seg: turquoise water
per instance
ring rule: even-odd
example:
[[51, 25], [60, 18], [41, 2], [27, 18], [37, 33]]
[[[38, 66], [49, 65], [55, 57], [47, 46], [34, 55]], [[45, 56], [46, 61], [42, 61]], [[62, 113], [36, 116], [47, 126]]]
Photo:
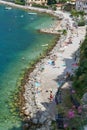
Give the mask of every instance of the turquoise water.
[[12, 100], [11, 98], [10, 100], [12, 92], [14, 92], [17, 85], [16, 85], [20, 76], [24, 69], [25, 68], [29, 65], [29, 63], [42, 53], [44, 49], [43, 44], [50, 44], [52, 40], [56, 39], [54, 38], [56, 37], [50, 34], [49, 35], [45, 34], [41, 34], [37, 32], [37, 29], [44, 26], [48, 26], [54, 22], [52, 19], [54, 19], [53, 18], [46, 14], [29, 14], [29, 12], [17, 9], [12, 8], [11, 10], [7, 10], [5, 6], [0, 6], [0, 130], [21, 130], [21, 120], [17, 113], [12, 113], [10, 109], [11, 103], [8, 102]]

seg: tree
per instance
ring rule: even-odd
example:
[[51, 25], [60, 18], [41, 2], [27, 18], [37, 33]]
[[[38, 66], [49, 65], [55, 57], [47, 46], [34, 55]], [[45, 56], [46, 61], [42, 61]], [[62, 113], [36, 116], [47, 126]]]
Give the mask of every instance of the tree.
[[16, 4], [25, 5], [25, 0], [15, 0], [15, 2]]
[[48, 0], [47, 2], [47, 6], [48, 5], [56, 4], [57, 3], [56, 0]]
[[64, 29], [62, 33], [64, 35], [68, 34], [67, 33], [67, 30]]
[[84, 11], [79, 11], [79, 13], [82, 17], [86, 14], [85, 13]]
[[71, 11], [71, 15], [75, 17], [79, 17], [79, 13], [75, 10], [74, 9]]
[[59, 0], [59, 3], [66, 3], [68, 1], [66, 0]]

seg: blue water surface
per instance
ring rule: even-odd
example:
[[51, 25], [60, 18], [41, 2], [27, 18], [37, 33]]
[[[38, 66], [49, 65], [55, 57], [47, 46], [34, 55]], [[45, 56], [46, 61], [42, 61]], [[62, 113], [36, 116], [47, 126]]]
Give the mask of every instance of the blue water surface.
[[49, 35], [45, 34], [41, 34], [36, 30], [39, 29], [39, 28], [48, 26], [53, 23], [52, 17], [46, 14], [42, 14], [38, 13], [34, 14], [29, 14], [29, 11], [26, 11], [18, 9], [13, 8], [11, 9], [6, 9], [6, 7], [4, 6], [0, 6], [0, 130], [21, 130], [21, 119], [18, 114], [14, 114], [10, 109], [10, 105], [12, 107], [11, 101], [9, 104], [9, 100], [13, 100], [13, 99], [10, 98], [12, 93], [14, 92], [17, 85], [18, 80], [22, 72], [29, 64], [29, 63], [42, 53], [45, 48], [41, 45], [46, 44], [50, 44], [55, 38], [55, 36], [50, 34]]

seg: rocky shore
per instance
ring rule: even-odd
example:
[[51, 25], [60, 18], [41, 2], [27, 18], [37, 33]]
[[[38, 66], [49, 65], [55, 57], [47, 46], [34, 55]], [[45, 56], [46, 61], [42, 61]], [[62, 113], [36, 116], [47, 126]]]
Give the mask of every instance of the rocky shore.
[[[55, 119], [55, 114], [53, 115], [51, 115], [47, 109], [41, 102], [42, 98], [41, 100], [41, 95], [39, 95], [43, 92], [42, 91], [45, 91], [45, 93], [47, 88], [47, 91], [49, 91], [47, 87], [45, 90], [44, 90], [40, 87], [37, 93], [37, 86], [35, 86], [36, 81], [37, 82], [42, 86], [41, 80], [41, 76], [44, 71], [45, 67], [47, 63], [47, 62], [51, 56], [59, 51], [63, 52], [62, 51], [61, 49], [60, 51], [60, 47], [64, 45], [64, 42], [67, 38], [70, 32], [65, 36], [61, 35], [61, 37], [59, 41], [58, 41], [56, 45], [53, 49], [49, 54], [48, 56], [43, 59], [38, 63], [36, 65], [34, 70], [29, 76], [29, 80], [24, 87], [25, 91], [23, 95], [25, 100], [25, 103], [23, 107], [22, 108], [22, 112], [25, 116], [25, 121], [26, 123], [25, 122], [24, 128], [27, 127], [31, 129], [29, 130], [44, 130], [48, 129], [46, 130], [52, 129], [52, 121], [56, 120]], [[57, 88], [56, 88], [54, 92], [55, 94], [57, 90]], [[31, 125], [30, 124], [29, 126], [30, 122], [32, 122]], [[63, 19], [62, 24], [64, 21]], [[66, 23], [65, 26], [63, 27], [66, 27]], [[27, 123], [28, 121], [28, 124], [26, 124]], [[47, 99], [48, 101], [48, 98]], [[45, 104], [46, 106], [46, 103]], [[49, 106], [49, 103], [48, 104]], [[55, 106], [55, 103], [54, 104]]]
[[[60, 30], [67, 29], [67, 35], [61, 35], [60, 39], [57, 43], [56, 45], [50, 53], [44, 59], [40, 60], [40, 62], [35, 65], [35, 69], [29, 75], [26, 83], [23, 87], [23, 89], [21, 97], [21, 103], [20, 105], [21, 115], [25, 116], [24, 117], [24, 122], [23, 129], [26, 130], [53, 130], [55, 129], [56, 130], [56, 126], [52, 125], [55, 120], [55, 115], [58, 114], [58, 110], [56, 109], [55, 96], [56, 93], [59, 87], [59, 84], [58, 79], [62, 81], [65, 76], [66, 71], [69, 70], [73, 72], [70, 73], [74, 73], [74, 70], [78, 68], [76, 68], [73, 70], [72, 65], [74, 61], [73, 56], [72, 56], [79, 47], [81, 45], [79, 44], [84, 38], [86, 30], [84, 26], [84, 28], [79, 28], [77, 29], [73, 27], [73, 22], [71, 18], [70, 19], [69, 14], [61, 12], [61, 11], [54, 11], [43, 9], [38, 9], [36, 8], [17, 5], [13, 3], [2, 1], [0, 0], [0, 3], [3, 4], [7, 5], [24, 9], [28, 9], [36, 11], [44, 12], [48, 13], [53, 14], [56, 16], [62, 16], [61, 27], [60, 29], [56, 27], [49, 31], [49, 29], [45, 30], [42, 29], [43, 32], [51, 33], [53, 31], [54, 33], [58, 31], [58, 29]], [[53, 95], [53, 99], [52, 101], [48, 100], [50, 99], [50, 92], [51, 90]], [[72, 42], [72, 44], [70, 44], [70, 43], [70, 38]], [[52, 61], [54, 61], [54, 64], [52, 64]], [[61, 78], [62, 76], [62, 80]]]
[[[28, 81], [24, 87], [24, 91], [25, 91], [22, 96], [24, 97], [24, 102], [21, 102], [24, 104], [21, 104], [22, 108], [21, 109], [21, 114], [26, 117], [24, 119], [25, 124], [24, 125], [24, 129], [29, 128], [31, 129], [29, 130], [46, 130], [46, 129], [48, 130], [52, 128], [52, 121], [56, 120], [55, 119], [54, 115], [52, 116], [49, 112], [44, 105], [42, 105], [41, 101], [41, 97], [38, 95], [43, 91], [41, 87], [40, 87], [38, 87], [39, 90], [37, 90], [37, 87], [35, 84], [38, 82], [40, 85], [41, 86], [42, 82], [41, 84], [41, 76], [45, 69], [45, 67], [47, 63], [47, 62], [50, 58], [54, 54], [59, 51], [62, 52], [62, 50], [60, 50], [60, 47], [64, 45], [64, 42], [67, 38], [69, 34], [67, 32], [67, 35], [61, 35], [61, 36], [55, 47], [53, 49], [45, 58], [40, 60], [40, 62], [35, 65], [35, 69], [31, 72], [29, 76]], [[61, 25], [61, 28], [61, 30], [65, 28], [65, 30], [67, 26], [66, 25], [67, 23], [65, 22], [64, 26], [63, 24], [64, 20], [64, 18], [61, 22], [61, 24], [63, 27]], [[55, 94], [57, 90], [57, 89], [56, 87]], [[56, 28], [57, 27], [55, 27], [54, 32]], [[44, 91], [46, 91], [45, 89]]]
[[[55, 95], [58, 89], [58, 83], [56, 82], [55, 81], [57, 77], [61, 75], [64, 77], [67, 70], [67, 69], [72, 71], [73, 69], [71, 64], [74, 62], [72, 56], [74, 52], [78, 49], [80, 45], [79, 43], [84, 39], [85, 33], [85, 27], [83, 28], [78, 28], [78, 30], [74, 28], [72, 24], [72, 20], [66, 15], [64, 20], [63, 18], [63, 22], [67, 20], [65, 19], [68, 18], [69, 22], [70, 22], [67, 34], [68, 35], [64, 36], [62, 35], [60, 39], [57, 43], [55, 47], [53, 49], [49, 54], [48, 56], [47, 56], [38, 63], [35, 66], [35, 68], [31, 74], [30, 72], [29, 79], [29, 80], [24, 87], [25, 89], [23, 96], [25, 100], [25, 104], [22, 105], [24, 105], [22, 108], [22, 112], [25, 116], [24, 123], [25, 121], [24, 128], [24, 129], [35, 130], [54, 130], [55, 127], [55, 130], [56, 130], [56, 126], [52, 125], [55, 120], [55, 115], [58, 114], [58, 110], [56, 108], [56, 104], [54, 98], [55, 100]], [[54, 66], [50, 64], [49, 60], [53, 60], [52, 59], [55, 54], [56, 57], [55, 64]], [[51, 90], [53, 93], [53, 97], [54, 97], [52, 102], [50, 102], [49, 97], [50, 94], [49, 93]], [[72, 36], [72, 44], [69, 43], [69, 38], [71, 38]], [[67, 62], [68, 63], [64, 62], [66, 58], [68, 58]], [[68, 27], [66, 25], [66, 23], [64, 27]], [[69, 59], [72, 59], [70, 62]], [[72, 34], [72, 30], [73, 28], [73, 32]], [[70, 73], [74, 73], [74, 70], [73, 72]]]

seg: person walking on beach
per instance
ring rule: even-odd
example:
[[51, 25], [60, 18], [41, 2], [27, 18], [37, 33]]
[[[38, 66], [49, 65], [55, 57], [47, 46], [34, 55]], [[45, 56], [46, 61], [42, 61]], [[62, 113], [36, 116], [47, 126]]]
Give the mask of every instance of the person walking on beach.
[[50, 101], [54, 100], [53, 99], [53, 94], [51, 90], [50, 92]]

